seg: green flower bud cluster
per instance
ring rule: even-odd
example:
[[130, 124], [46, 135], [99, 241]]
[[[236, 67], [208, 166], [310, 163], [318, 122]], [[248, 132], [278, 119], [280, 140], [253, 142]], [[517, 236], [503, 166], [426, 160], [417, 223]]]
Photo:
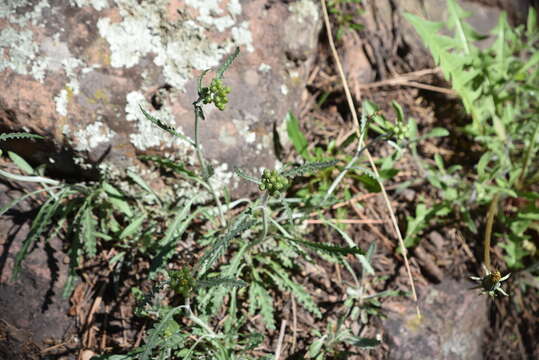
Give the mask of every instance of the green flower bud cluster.
[[390, 130], [393, 135], [394, 138], [398, 141], [403, 141], [406, 137], [407, 130], [406, 125], [399, 121], [396, 124], [391, 126], [389, 130]]
[[189, 269], [184, 267], [180, 270], [171, 271], [169, 272], [170, 282], [170, 287], [176, 292], [187, 298], [195, 286], [195, 280], [192, 275]]
[[225, 109], [225, 105], [228, 103], [228, 99], [227, 95], [231, 92], [231, 88], [224, 85], [221, 79], [213, 79], [209, 87], [202, 88], [201, 95], [204, 104], [208, 104], [213, 102], [218, 109], [222, 111]]
[[259, 190], [264, 191], [268, 191], [271, 196], [277, 197], [283, 191], [284, 191], [289, 184], [288, 180], [285, 176], [281, 175], [275, 170], [271, 170], [265, 169], [261, 178], [261, 182], [262, 182], [259, 186]]

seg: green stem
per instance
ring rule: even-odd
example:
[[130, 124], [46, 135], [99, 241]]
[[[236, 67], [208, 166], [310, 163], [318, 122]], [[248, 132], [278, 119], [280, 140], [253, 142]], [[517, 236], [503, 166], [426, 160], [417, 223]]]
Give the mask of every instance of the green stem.
[[217, 205], [220, 221], [222, 226], [226, 228], [226, 220], [225, 220], [222, 208], [222, 204], [217, 194], [210, 181], [209, 176], [208, 168], [204, 159], [200, 145], [199, 140], [199, 129], [200, 117], [199, 113], [202, 112], [201, 105], [199, 105], [200, 99], [192, 103], [195, 108], [195, 134], [194, 145], [198, 160], [202, 170], [203, 178], [207, 186], [208, 191], [209, 191]]
[[487, 221], [486, 225], [484, 238], [483, 243], [483, 262], [486, 267], [490, 270], [491, 265], [490, 256], [490, 249], [492, 230], [495, 215], [496, 215], [498, 208], [497, 204], [499, 199], [499, 194], [495, 194], [490, 204], [487, 215]]
[[392, 135], [390, 134], [381, 134], [369, 143], [361, 147], [362, 141], [358, 141], [358, 147], [353, 157], [343, 170], [337, 177], [333, 182], [330, 187], [327, 191], [324, 197], [322, 202], [324, 203], [334, 191], [338, 185], [342, 180], [348, 171], [352, 168], [363, 152], [370, 148], [372, 146], [381, 141], [386, 139]]

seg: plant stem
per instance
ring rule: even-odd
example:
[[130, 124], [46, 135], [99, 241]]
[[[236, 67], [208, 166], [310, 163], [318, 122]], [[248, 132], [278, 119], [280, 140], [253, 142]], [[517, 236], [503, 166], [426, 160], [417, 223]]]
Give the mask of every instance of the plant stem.
[[[412, 274], [407, 255], [407, 250], [404, 244], [403, 238], [393, 209], [383, 182], [380, 182], [378, 170], [370, 153], [367, 148], [366, 152], [370, 165], [373, 171], [378, 178], [384, 200], [399, 242], [402, 251], [404, 262], [412, 292], [413, 299], [416, 304], [416, 311], [418, 318], [421, 318], [421, 313], [419, 307], [418, 299]], [[326, 0], [322, 0], [323, 15], [332, 54], [333, 54], [339, 75], [341, 79], [347, 100], [353, 120], [353, 123], [358, 137], [362, 142], [357, 114], [343, 68], [336, 49], [334, 42], [326, 4]]]
[[194, 145], [198, 160], [202, 170], [202, 177], [207, 185], [207, 188], [217, 204], [220, 221], [222, 226], [225, 227], [226, 223], [222, 209], [222, 204], [217, 194], [210, 181], [209, 171], [203, 156], [199, 141], [199, 131], [200, 115], [199, 115], [202, 111], [201, 105], [199, 105], [200, 99], [192, 103], [195, 108], [195, 134]]
[[490, 204], [487, 215], [487, 220], [483, 242], [483, 262], [486, 267], [490, 270], [491, 265], [490, 256], [490, 249], [492, 230], [494, 219], [497, 212], [497, 205], [499, 198], [499, 194], [495, 194]]
[[354, 156], [342, 171], [333, 182], [330, 187], [327, 191], [323, 199], [324, 203], [333, 192], [349, 170], [352, 168], [363, 152], [377, 143], [388, 138], [392, 134], [382, 134], [378, 136], [368, 144], [367, 144], [362, 147], [363, 144], [361, 140], [358, 143], [358, 147]]

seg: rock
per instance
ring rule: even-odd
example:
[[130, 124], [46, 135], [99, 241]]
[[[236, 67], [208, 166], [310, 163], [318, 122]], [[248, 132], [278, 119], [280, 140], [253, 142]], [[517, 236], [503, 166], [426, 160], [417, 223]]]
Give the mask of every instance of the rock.
[[283, 2], [224, 0], [207, 1], [195, 0], [174, 1], [164, 0], [139, 1], [135, 0], [71, 0], [68, 5], [45, 0], [23, 0], [0, 5], [0, 45], [4, 58], [0, 66], [0, 130], [29, 130], [51, 138], [57, 153], [38, 151], [31, 147], [20, 149], [21, 155], [35, 162], [47, 161], [66, 149], [75, 149], [83, 159], [91, 163], [104, 162], [121, 169], [140, 164], [135, 155], [150, 151], [175, 154], [186, 162], [196, 162], [192, 149], [183, 141], [175, 140], [143, 118], [139, 105], [161, 120], [174, 126], [189, 137], [194, 135], [192, 103], [196, 98], [196, 78], [204, 70], [217, 67], [238, 45], [241, 49], [241, 55], [225, 75], [225, 83], [233, 88], [226, 111], [221, 112], [210, 106], [206, 107], [207, 120], [201, 124], [201, 142], [207, 155], [217, 166], [218, 181], [225, 184], [232, 178], [230, 170], [235, 166], [244, 167], [249, 172], [258, 173], [260, 167], [274, 167], [272, 128], [275, 122], [279, 126], [287, 111], [297, 109], [309, 62], [313, 57], [321, 24], [317, 1], [301, 0], [287, 4]]
[[[432, 0], [428, 1], [414, 0], [393, 1], [389, 0], [370, 0], [366, 2], [367, 11], [364, 16], [365, 25], [368, 30], [366, 39], [371, 43], [373, 60], [379, 62], [391, 56], [400, 56], [416, 69], [433, 65], [430, 53], [424, 46], [421, 40], [411, 24], [402, 16], [406, 12], [411, 13], [431, 21], [445, 21], [447, 17], [447, 0]], [[500, 12], [499, 8], [482, 4], [472, 1], [457, 0], [465, 10], [470, 12], [471, 16], [467, 20], [479, 33], [488, 34], [497, 24]], [[481, 42], [477, 46], [485, 46], [493, 40], [488, 39]]]
[[[68, 300], [62, 298], [62, 291], [67, 277], [67, 265], [61, 261], [66, 255], [62, 250], [62, 243], [60, 239], [51, 237], [47, 242], [40, 241], [27, 256], [20, 274], [14, 282], [11, 278], [15, 256], [19, 251], [22, 245], [22, 241], [28, 234], [29, 226], [22, 213], [14, 212], [8, 216], [4, 214], [0, 219], [0, 286], [0, 343], [0, 359], [40, 359], [40, 351], [45, 348], [44, 341], [52, 339], [60, 343], [76, 330], [75, 320], [67, 315], [69, 304]], [[6, 204], [13, 200], [11, 196], [12, 192], [8, 191], [4, 185], [0, 185], [0, 204]], [[29, 203], [25, 201], [22, 205], [25, 211], [29, 209]]]
[[445, 279], [441, 284], [425, 287], [419, 289], [420, 309], [423, 317], [418, 322], [414, 304], [410, 302], [388, 304], [387, 308], [392, 310], [384, 323], [386, 337], [390, 350], [389, 359], [396, 360], [416, 359], [465, 360], [482, 360], [482, 353], [483, 333], [488, 324], [487, 311], [487, 297], [480, 294], [476, 291], [469, 290], [474, 285], [469, 282], [461, 282]]

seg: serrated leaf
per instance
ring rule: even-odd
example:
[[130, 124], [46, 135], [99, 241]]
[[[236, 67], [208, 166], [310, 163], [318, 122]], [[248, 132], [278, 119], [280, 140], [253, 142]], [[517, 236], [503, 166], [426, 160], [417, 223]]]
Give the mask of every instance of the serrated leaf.
[[[346, 232], [339, 228], [337, 225], [330, 221], [324, 219], [324, 223], [336, 230], [346, 242], [350, 247], [358, 247], [355, 243]], [[363, 269], [369, 274], [373, 275], [374, 274], [374, 270], [371, 265], [367, 258], [363, 254], [365, 254], [362, 250], [362, 254], [356, 254], [355, 255], [356, 257], [362, 265]]]
[[221, 80], [224, 74], [224, 73], [230, 66], [239, 54], [240, 52], [240, 48], [236, 47], [233, 53], [227, 57], [225, 61], [222, 66], [218, 69], [216, 78]]
[[270, 330], [276, 330], [276, 325], [274, 317], [274, 311], [273, 300], [265, 288], [255, 281], [250, 284], [249, 289], [249, 314], [254, 315], [259, 308], [260, 314], [266, 326]]
[[322, 251], [333, 255], [336, 254], [341, 255], [356, 254], [365, 255], [366, 253], [361, 249], [357, 247], [343, 247], [330, 244], [322, 243], [307, 241], [299, 239], [286, 239], [288, 240], [315, 250]]
[[231, 240], [235, 237], [239, 235], [253, 226], [257, 222], [249, 217], [245, 214], [238, 219], [238, 220], [229, 231], [228, 233], [223, 236], [219, 237], [215, 242], [204, 254], [199, 261], [198, 265], [198, 269], [199, 275], [204, 274], [227, 249]]
[[191, 139], [184, 135], [177, 132], [173, 127], [154, 117], [145, 110], [144, 109], [140, 104], [139, 107], [145, 117], [154, 124], [168, 133], [185, 141], [194, 146], [195, 145], [193, 141]]
[[150, 360], [152, 355], [152, 351], [157, 345], [160, 338], [163, 334], [164, 330], [169, 326], [169, 321], [172, 320], [173, 316], [180, 312], [182, 309], [182, 307], [177, 307], [168, 311], [161, 320], [149, 333], [149, 336], [144, 347], [144, 350], [140, 356], [140, 360]]
[[44, 137], [39, 135], [27, 133], [23, 133], [19, 132], [17, 133], [4, 133], [0, 134], [0, 141], [4, 141], [16, 139], [44, 139]]
[[209, 278], [197, 281], [196, 287], [201, 288], [207, 288], [219, 286], [223, 286], [229, 288], [233, 288], [244, 287], [249, 284], [244, 281], [236, 279], [215, 277], [217, 278]]
[[96, 254], [96, 244], [95, 227], [97, 222], [93, 217], [91, 206], [87, 206], [83, 211], [80, 222], [81, 228], [80, 233], [82, 240], [83, 245], [86, 252], [90, 257], [94, 257]]
[[301, 165], [288, 170], [284, 171], [280, 174], [286, 177], [294, 177], [306, 173], [310, 172], [314, 172], [334, 166], [340, 161], [336, 160], [330, 160], [328, 161], [316, 162], [312, 162]]
[[238, 168], [234, 168], [234, 173], [238, 176], [246, 180], [254, 183], [258, 185], [262, 183], [261, 182], [259, 179], [246, 174], [242, 169]]
[[36, 242], [42, 234], [48, 227], [61, 204], [61, 201], [68, 193], [66, 188], [54, 197], [49, 197], [46, 202], [42, 205], [33, 221], [27, 236], [23, 241], [20, 249], [16, 255], [12, 278], [16, 278], [21, 269], [22, 263]]
[[196, 210], [190, 214], [191, 205], [199, 196], [194, 196], [178, 211], [172, 222], [168, 227], [164, 237], [159, 242], [159, 250], [151, 264], [149, 272], [149, 276], [152, 280], [158, 272], [165, 267], [169, 259], [174, 255], [177, 242], [183, 235], [188, 226], [197, 214]]

